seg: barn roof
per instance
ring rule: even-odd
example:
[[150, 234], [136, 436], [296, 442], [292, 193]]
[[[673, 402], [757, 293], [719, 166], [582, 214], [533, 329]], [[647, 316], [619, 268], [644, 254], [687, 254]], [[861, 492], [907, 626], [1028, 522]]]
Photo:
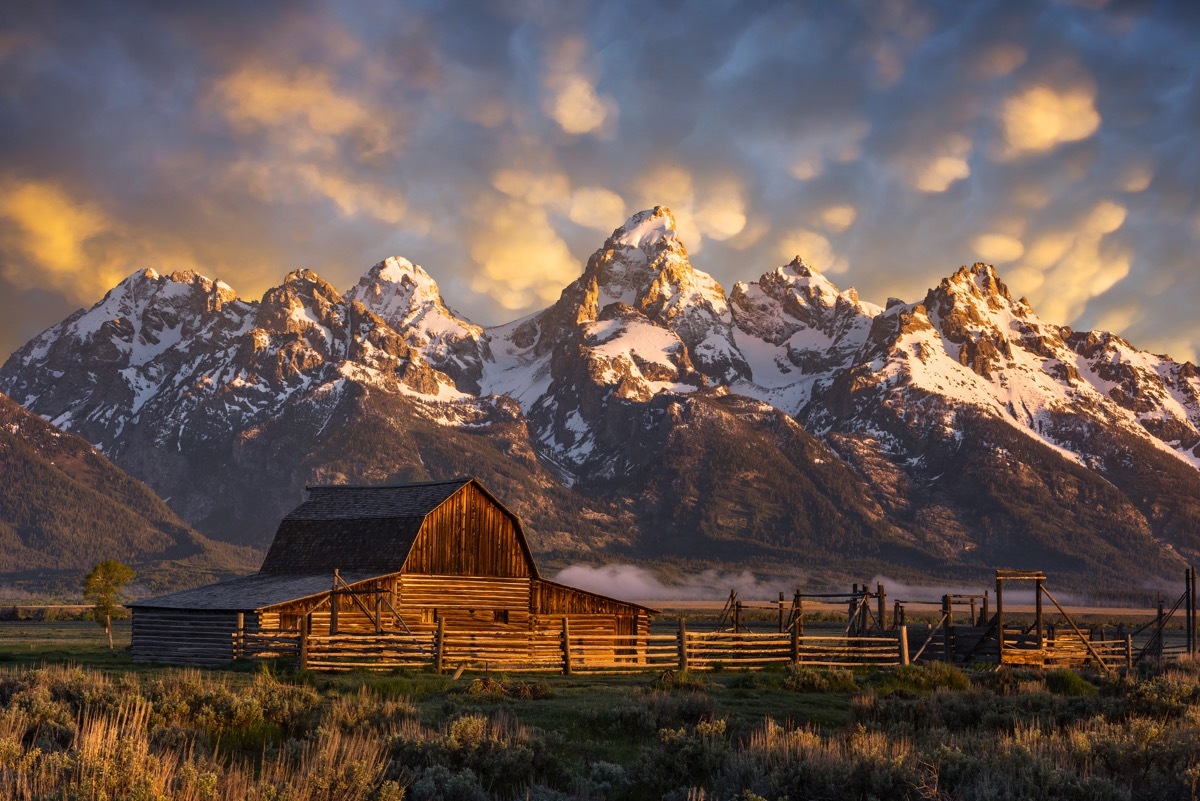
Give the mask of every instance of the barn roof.
[[273, 574], [339, 570], [369, 572], [378, 575], [400, 571], [426, 516], [474, 479], [466, 477], [444, 481], [397, 485], [355, 486], [309, 486], [309, 498], [282, 520], [260, 571]]
[[[126, 603], [128, 607], [225, 611], [252, 611], [291, 601], [318, 596], [329, 592], [332, 586], [332, 573], [325, 572], [318, 574], [255, 574], [145, 600]], [[350, 585], [377, 577], [376, 574], [340, 573], [341, 578]]]

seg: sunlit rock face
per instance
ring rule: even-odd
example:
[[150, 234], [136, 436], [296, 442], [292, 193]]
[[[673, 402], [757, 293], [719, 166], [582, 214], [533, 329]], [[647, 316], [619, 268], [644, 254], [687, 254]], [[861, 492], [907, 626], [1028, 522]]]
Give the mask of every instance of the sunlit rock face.
[[959, 268], [915, 304], [892, 299], [884, 309], [838, 288], [799, 257], [726, 291], [691, 262], [670, 210], [657, 206], [634, 215], [608, 237], [551, 307], [505, 325], [481, 328], [450, 310], [431, 274], [400, 256], [379, 261], [345, 294], [308, 269], [292, 272], [258, 302], [240, 301], [231, 288], [193, 273], [136, 272], [99, 302], [31, 340], [0, 369], [0, 388], [32, 412], [83, 436], [163, 495], [186, 521], [227, 541], [262, 543], [310, 482], [381, 482], [476, 474], [520, 512], [536, 543], [567, 558], [597, 554], [842, 566], [848, 552], [953, 576], [1033, 558], [1076, 575], [1157, 576], [1200, 554], [1194, 520], [1200, 519], [1200, 381], [1193, 366], [1143, 352], [1108, 332], [1074, 332], [1040, 319], [1025, 299], [1014, 299], [991, 265]]

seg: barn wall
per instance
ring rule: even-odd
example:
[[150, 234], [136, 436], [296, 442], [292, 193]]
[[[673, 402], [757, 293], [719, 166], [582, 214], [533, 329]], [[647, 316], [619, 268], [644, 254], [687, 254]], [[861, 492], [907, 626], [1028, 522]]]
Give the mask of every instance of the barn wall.
[[[131, 658], [134, 663], [159, 663], [189, 665], [212, 665], [228, 663], [233, 660], [233, 636], [237, 629], [237, 612], [226, 611], [165, 609], [133, 607]], [[249, 632], [256, 631], [258, 626], [257, 616], [247, 612], [244, 616], [244, 629]]]
[[473, 484], [468, 484], [428, 515], [404, 564], [404, 573], [411, 574], [508, 577], [530, 577], [535, 574], [531, 559], [523, 548], [515, 520]]

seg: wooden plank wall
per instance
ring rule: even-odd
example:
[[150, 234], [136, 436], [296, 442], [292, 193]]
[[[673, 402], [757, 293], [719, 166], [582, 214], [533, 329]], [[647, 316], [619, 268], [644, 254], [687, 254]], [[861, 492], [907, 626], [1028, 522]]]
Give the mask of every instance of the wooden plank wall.
[[513, 577], [530, 577], [536, 572], [531, 559], [522, 547], [516, 523], [513, 518], [487, 497], [473, 484], [469, 484], [429, 514], [406, 560], [403, 572], [412, 574]]
[[[237, 613], [228, 611], [161, 609], [134, 607], [133, 612], [131, 658], [134, 663], [157, 663], [191, 665], [213, 665], [227, 663], [233, 659], [234, 634], [237, 630]], [[246, 631], [258, 631], [257, 615], [248, 612], [244, 617], [244, 626]]]

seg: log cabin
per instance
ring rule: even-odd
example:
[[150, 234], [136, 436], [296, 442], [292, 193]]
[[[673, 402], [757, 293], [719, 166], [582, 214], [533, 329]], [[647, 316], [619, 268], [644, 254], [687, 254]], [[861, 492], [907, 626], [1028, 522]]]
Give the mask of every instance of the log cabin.
[[540, 576], [519, 519], [473, 478], [384, 486], [317, 486], [308, 488], [309, 498], [282, 520], [258, 574], [128, 604], [133, 612], [132, 661], [213, 666], [233, 660], [238, 632], [298, 631], [306, 622], [312, 632], [343, 634], [429, 633], [440, 625], [447, 630], [495, 635], [558, 632], [567, 620], [573, 633], [618, 635], [647, 635], [652, 609], [550, 581]]

